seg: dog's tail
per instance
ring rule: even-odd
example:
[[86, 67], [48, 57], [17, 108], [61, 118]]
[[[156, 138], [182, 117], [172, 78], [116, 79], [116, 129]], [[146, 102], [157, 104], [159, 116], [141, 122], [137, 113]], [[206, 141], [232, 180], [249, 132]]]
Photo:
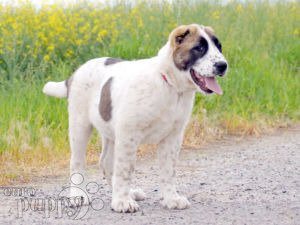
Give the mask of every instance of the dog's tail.
[[43, 88], [43, 93], [50, 96], [61, 98], [63, 98], [67, 97], [68, 91], [67, 85], [65, 80], [60, 82], [47, 82]]

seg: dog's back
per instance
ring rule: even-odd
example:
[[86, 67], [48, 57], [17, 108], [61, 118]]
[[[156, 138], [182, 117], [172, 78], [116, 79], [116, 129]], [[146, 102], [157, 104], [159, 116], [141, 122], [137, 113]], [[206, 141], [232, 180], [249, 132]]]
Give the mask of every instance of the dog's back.
[[71, 86], [75, 86], [77, 87], [72, 87], [76, 90], [75, 92], [79, 91], [82, 95], [82, 89], [84, 89], [83, 91], [85, 92], [92, 87], [92, 86], [96, 81], [98, 84], [102, 82], [105, 76], [101, 76], [101, 71], [99, 71], [99, 72], [95, 78], [96, 73], [93, 70], [101, 70], [101, 67], [98, 66], [104, 63], [107, 58], [98, 58], [90, 60], [78, 68], [73, 75], [66, 80], [65, 81], [55, 82], [51, 81], [46, 83], [43, 89], [43, 93], [47, 95], [60, 98], [64, 98], [69, 97]]

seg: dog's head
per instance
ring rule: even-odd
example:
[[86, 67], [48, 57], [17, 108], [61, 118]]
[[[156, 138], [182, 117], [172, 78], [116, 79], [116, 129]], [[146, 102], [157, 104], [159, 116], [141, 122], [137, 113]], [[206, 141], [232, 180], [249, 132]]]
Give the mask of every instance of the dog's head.
[[196, 90], [205, 94], [209, 94], [214, 92], [218, 94], [222, 94], [222, 90], [215, 79], [216, 76], [224, 76], [227, 70], [228, 64], [222, 53], [222, 47], [220, 42], [217, 37], [216, 37], [212, 28], [194, 24], [189, 25], [183, 25], [178, 27], [172, 31], [169, 37], [169, 43], [171, 52], [171, 56], [175, 66], [185, 78], [187, 78]]

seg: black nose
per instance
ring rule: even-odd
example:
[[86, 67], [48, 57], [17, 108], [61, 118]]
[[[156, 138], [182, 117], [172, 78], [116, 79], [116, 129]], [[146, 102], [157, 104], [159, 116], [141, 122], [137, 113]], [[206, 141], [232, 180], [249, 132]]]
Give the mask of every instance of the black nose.
[[214, 66], [216, 70], [216, 75], [218, 75], [223, 76], [227, 68], [227, 63], [223, 61], [218, 61], [220, 62], [216, 62], [214, 65]]

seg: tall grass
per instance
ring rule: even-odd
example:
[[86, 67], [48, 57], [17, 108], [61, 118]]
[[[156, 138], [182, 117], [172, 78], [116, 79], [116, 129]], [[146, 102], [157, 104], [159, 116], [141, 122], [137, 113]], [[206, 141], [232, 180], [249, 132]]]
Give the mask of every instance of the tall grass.
[[[8, 6], [0, 6], [0, 156], [2, 171], [2, 183], [18, 177], [19, 169], [31, 164], [40, 168], [56, 160], [66, 161], [69, 150], [67, 135], [67, 118], [66, 101], [44, 96], [41, 91], [43, 84], [49, 80], [64, 80], [81, 64], [94, 57], [113, 56], [128, 59], [135, 59], [153, 56], [167, 40], [169, 32], [179, 24], [197, 23], [213, 26], [223, 45], [223, 52], [229, 62], [230, 67], [228, 77], [219, 80], [224, 92], [223, 96], [197, 96], [194, 109], [195, 123], [200, 123], [200, 128], [215, 127], [226, 132], [256, 132], [264, 126], [269, 126], [288, 121], [300, 121], [300, 75], [299, 71], [300, 47], [300, 3], [280, 3], [272, 4], [265, 2], [240, 4], [236, 2], [224, 5], [218, 3], [178, 1], [171, 5], [167, 3], [143, 2], [133, 5], [122, 3], [113, 6], [101, 5], [78, 4], [65, 8], [56, 5], [43, 7], [39, 10], [27, 3], [16, 8]], [[95, 135], [89, 148], [93, 149], [93, 154], [98, 151], [97, 139]], [[201, 121], [206, 121], [206, 126], [201, 126]]]

